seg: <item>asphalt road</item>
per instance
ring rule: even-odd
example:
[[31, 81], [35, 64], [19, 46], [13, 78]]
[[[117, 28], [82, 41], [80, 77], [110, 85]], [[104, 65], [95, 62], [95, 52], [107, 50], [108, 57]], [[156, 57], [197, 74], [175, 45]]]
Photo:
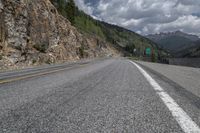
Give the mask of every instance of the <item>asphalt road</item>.
[[[42, 67], [10, 72], [0, 73], [0, 133], [96, 133], [147, 133], [166, 133], [199, 132], [200, 120], [200, 103], [199, 96], [176, 83], [161, 73], [153, 71], [148, 65], [142, 67], [149, 75], [145, 76], [139, 68], [127, 59], [120, 58], [118, 59], [106, 59], [80, 62], [78, 63], [65, 64], [53, 66], [46, 66]], [[162, 90], [157, 91], [155, 87], [159, 85]], [[171, 103], [165, 100], [173, 99]], [[147, 79], [152, 77], [154, 79]], [[166, 95], [160, 95], [161, 93]]]

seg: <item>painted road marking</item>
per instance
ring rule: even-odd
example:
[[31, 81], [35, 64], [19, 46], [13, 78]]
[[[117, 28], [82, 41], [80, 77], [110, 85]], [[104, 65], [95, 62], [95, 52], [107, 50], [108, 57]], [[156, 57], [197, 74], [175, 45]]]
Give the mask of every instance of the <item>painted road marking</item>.
[[130, 62], [134, 65], [135, 65], [144, 76], [147, 80], [150, 83], [164, 103], [168, 108], [171, 112], [173, 116], [176, 120], [182, 129], [185, 133], [200, 133], [200, 129], [199, 127], [187, 114], [175, 101], [169, 94], [165, 91], [164, 90], [148, 73], [137, 64], [131, 61]]
[[[74, 67], [68, 67], [66, 68], [58, 69], [56, 70], [52, 70], [44, 72], [39, 72], [32, 74], [28, 74], [23, 76], [13, 77], [15, 78], [4, 79], [0, 80], [0, 84], [3, 84], [12, 82], [25, 79], [36, 77], [40, 76], [54, 73], [66, 70]], [[81, 64], [78, 66], [75, 67], [82, 67], [86, 65], [84, 64]]]

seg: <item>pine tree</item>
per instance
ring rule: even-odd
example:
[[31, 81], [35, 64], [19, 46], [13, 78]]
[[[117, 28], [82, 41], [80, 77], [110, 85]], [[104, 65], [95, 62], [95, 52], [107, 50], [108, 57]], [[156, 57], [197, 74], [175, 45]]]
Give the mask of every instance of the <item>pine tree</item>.
[[75, 18], [76, 6], [74, 0], [68, 0], [66, 6], [66, 12], [68, 20], [73, 24], [75, 23]]
[[65, 4], [66, 6], [66, 0], [50, 0], [52, 3], [57, 9], [60, 14], [66, 17]]
[[65, 5], [66, 5], [66, 1], [64, 0], [58, 0], [58, 9], [60, 13], [64, 16], [66, 16]]

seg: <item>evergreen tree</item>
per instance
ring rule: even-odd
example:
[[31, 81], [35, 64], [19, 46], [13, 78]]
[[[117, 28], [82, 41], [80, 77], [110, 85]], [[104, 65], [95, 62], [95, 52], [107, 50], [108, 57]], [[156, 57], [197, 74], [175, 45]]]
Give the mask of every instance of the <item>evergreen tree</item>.
[[66, 6], [66, 10], [65, 8], [67, 16], [67, 17], [69, 21], [73, 24], [75, 23], [75, 19], [76, 7], [74, 0], [68, 0]]
[[66, 0], [58, 0], [58, 9], [60, 13], [64, 16], [66, 16], [65, 6], [66, 4]]
[[65, 4], [66, 6], [66, 0], [50, 0], [52, 3], [57, 9], [59, 13], [65, 17], [66, 17]]

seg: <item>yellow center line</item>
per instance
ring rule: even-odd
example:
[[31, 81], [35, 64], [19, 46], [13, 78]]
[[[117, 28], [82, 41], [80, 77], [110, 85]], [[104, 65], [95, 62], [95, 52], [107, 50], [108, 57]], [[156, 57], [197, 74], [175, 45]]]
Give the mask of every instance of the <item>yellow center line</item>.
[[[50, 71], [46, 72], [42, 72], [41, 74], [41, 72], [33, 74], [26, 75], [12, 78], [8, 79], [4, 79], [0, 80], [0, 84], [3, 84], [12, 82], [25, 79], [30, 78], [36, 77], [40, 76], [54, 73], [66, 70], [74, 67], [68, 67], [66, 68], [55, 70]], [[86, 66], [84, 64], [77, 67], [81, 67]]]

